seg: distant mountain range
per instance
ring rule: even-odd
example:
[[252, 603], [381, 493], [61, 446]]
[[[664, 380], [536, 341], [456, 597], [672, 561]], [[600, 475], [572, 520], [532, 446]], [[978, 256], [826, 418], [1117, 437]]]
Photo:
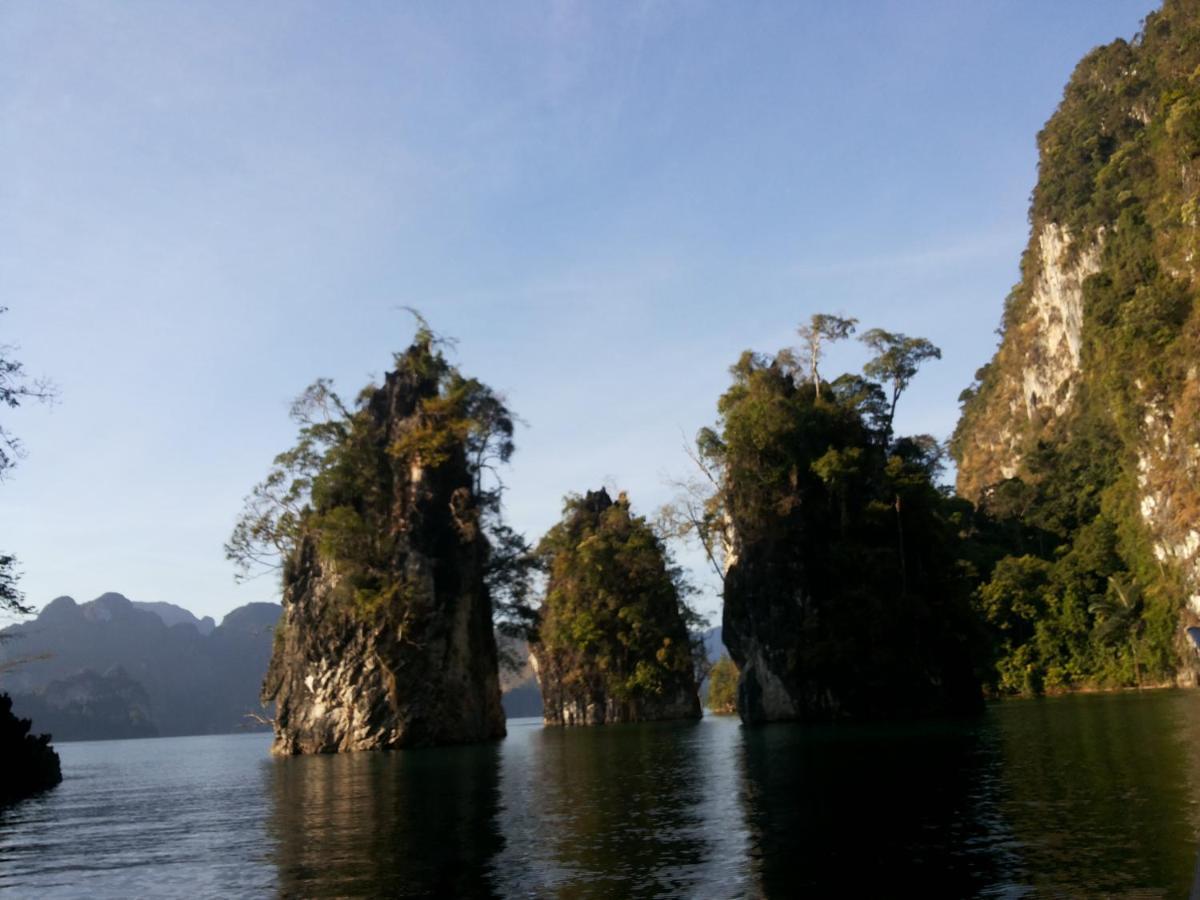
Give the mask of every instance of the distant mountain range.
[[35, 620], [0, 630], [0, 688], [13, 696], [15, 714], [33, 719], [35, 730], [50, 732], [59, 740], [218, 733], [265, 727], [247, 714], [269, 715], [257, 698], [272, 648], [273, 630], [282, 608], [273, 603], [252, 603], [231, 611], [219, 625], [170, 603], [135, 603], [120, 594], [108, 593], [81, 605], [69, 597], [59, 597], [46, 606]]
[[722, 630], [722, 626], [717, 626], [706, 630], [703, 634], [703, 640], [707, 657], [710, 664], [716, 662], [726, 651], [723, 643]]
[[132, 601], [132, 605], [136, 608], [156, 614], [166, 625], [171, 626], [178, 624], [193, 624], [201, 634], [207, 636], [217, 627], [213, 617], [207, 616], [199, 620], [194, 614], [180, 606], [165, 602], [146, 602]]
[[[230, 612], [218, 626], [211, 617], [198, 618], [185, 608], [165, 602], [134, 602], [117, 593], [107, 593], [82, 605], [66, 595], [53, 600], [34, 620], [0, 629], [0, 690], [12, 695], [15, 714], [33, 719], [35, 732], [48, 732], [61, 741], [220, 733], [267, 728], [250, 715], [271, 716], [258, 700], [281, 607], [272, 603], [251, 603]], [[508, 718], [542, 716], [541, 695], [528, 663], [518, 671], [501, 671], [502, 702]], [[719, 626], [703, 635], [711, 662], [723, 651]], [[509, 641], [508, 654], [523, 660], [528, 653], [526, 647]]]
[[[135, 602], [115, 592], [81, 604], [66, 596], [55, 599], [34, 620], [0, 629], [0, 690], [12, 694], [14, 713], [33, 720], [35, 732], [48, 732], [61, 741], [220, 733], [268, 728], [249, 714], [270, 717], [258, 700], [281, 607], [272, 603], [252, 603], [231, 611], [218, 626], [211, 617], [198, 618], [184, 607], [164, 602]], [[541, 715], [541, 696], [528, 664], [519, 671], [502, 673], [503, 705], [509, 718]], [[519, 660], [528, 655], [524, 645], [509, 648]]]

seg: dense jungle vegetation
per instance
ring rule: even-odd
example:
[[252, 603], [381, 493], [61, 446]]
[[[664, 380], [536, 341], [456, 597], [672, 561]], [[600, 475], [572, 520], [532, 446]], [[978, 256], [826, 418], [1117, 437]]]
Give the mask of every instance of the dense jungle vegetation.
[[[1023, 329], [1029, 329], [1031, 294], [1043, 263], [1032, 242], [1004, 315], [1002, 349], [962, 397], [963, 415], [953, 444], [958, 460], [969, 437], [1019, 429], [1018, 463], [1015, 478], [989, 485], [976, 500], [993, 520], [1000, 559], [976, 598], [992, 637], [995, 689], [1007, 694], [1090, 687], [1117, 687], [1169, 682], [1180, 668], [1181, 616], [1188, 591], [1178, 566], [1155, 551], [1140, 505], [1149, 493], [1172, 498], [1157, 526], [1166, 533], [1192, 527], [1200, 515], [1200, 489], [1194, 462], [1179, 454], [1180, 448], [1200, 444], [1200, 392], [1195, 373], [1200, 350], [1196, 265], [1200, 163], [1200, 4], [1170, 0], [1147, 18], [1140, 36], [1096, 49], [1080, 62], [1054, 115], [1039, 136], [1040, 166], [1030, 217], [1035, 234], [1050, 222], [1065, 227], [1072, 238], [1071, 253], [1099, 244], [1099, 269], [1083, 283], [1082, 345], [1072, 404], [1063, 416], [1022, 422], [1000, 398], [1003, 382], [1021, 377]], [[1155, 421], [1174, 429], [1172, 446], [1164, 446]]]
[[755, 684], [780, 683], [800, 718], [971, 708], [977, 703], [980, 638], [971, 607], [971, 507], [937, 485], [944, 452], [929, 435], [897, 436], [893, 431], [897, 404], [922, 364], [941, 355], [927, 340], [872, 328], [860, 337], [873, 354], [863, 371], [826, 381], [819, 370], [824, 345], [854, 333], [855, 320], [819, 314], [801, 328], [802, 346], [769, 355], [748, 352], [731, 368], [732, 384], [718, 402], [719, 423], [698, 433], [696, 460], [703, 474], [666, 514], [677, 533], [697, 536], [724, 582], [724, 640], [743, 676], [743, 717], [755, 704]]
[[614, 502], [604, 490], [566, 497], [562, 518], [540, 541], [535, 552], [547, 578], [534, 647], [545, 682], [549, 677], [565, 695], [616, 700], [616, 704], [639, 706], [652, 699], [685, 690], [695, 693], [695, 667], [703, 665], [703, 646], [697, 641], [700, 619], [686, 601], [691, 589], [662, 541], [644, 517], [633, 514], [623, 492]]

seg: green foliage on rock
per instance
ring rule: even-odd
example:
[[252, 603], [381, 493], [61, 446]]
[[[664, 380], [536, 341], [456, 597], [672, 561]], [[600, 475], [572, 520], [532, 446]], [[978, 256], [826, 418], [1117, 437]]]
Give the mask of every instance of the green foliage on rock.
[[[1096, 49], [1080, 62], [1054, 115], [1039, 136], [1039, 177], [1030, 211], [1034, 237], [1022, 263], [1022, 279], [1007, 302], [1001, 348], [962, 397], [963, 412], [952, 446], [959, 463], [959, 489], [981, 503], [1008, 541], [1006, 558], [979, 592], [979, 607], [997, 628], [995, 687], [1005, 694], [1170, 682], [1181, 670], [1180, 629], [1187, 594], [1200, 590], [1181, 559], [1161, 549], [1184, 542], [1200, 511], [1200, 472], [1188, 449], [1200, 444], [1200, 306], [1197, 302], [1197, 194], [1200, 182], [1200, 6], [1192, 0], [1170, 0], [1147, 18], [1140, 36]], [[1028, 418], [1020, 389], [1025, 373], [1042, 355], [1035, 336], [1045, 328], [1034, 305], [1036, 286], [1048, 265], [1071, 267], [1084, 251], [1095, 253], [1095, 271], [1083, 281], [1078, 363], [1069, 380], [1070, 398], [1032, 398]], [[1070, 238], [1067, 259], [1042, 260], [1037, 237], [1053, 227]]]
[[421, 491], [420, 480], [445, 474], [470, 485], [457, 488], [451, 498], [451, 519], [461, 541], [471, 542], [481, 533], [490, 539], [489, 582], [505, 625], [524, 625], [530, 616], [525, 603], [529, 570], [527, 546], [500, 518], [501, 485], [495, 469], [512, 456], [515, 418], [499, 395], [477, 380], [463, 375], [445, 359], [442, 342], [418, 316], [419, 327], [408, 350], [395, 355], [392, 378], [403, 379], [410, 387], [401, 394], [405, 409], [381, 409], [391, 395], [372, 384], [362, 389], [355, 404], [344, 403], [327, 379], [316, 380], [293, 404], [290, 415], [300, 427], [297, 443], [275, 459], [266, 479], [254, 488], [224, 550], [243, 578], [282, 569], [285, 583], [303, 537], [310, 537], [336, 576], [347, 610], [364, 615], [404, 609], [422, 586], [409, 584], [400, 572], [405, 552], [435, 536], [398, 531], [397, 510], [393, 508], [399, 481], [408, 481], [412, 491]]
[[727, 654], [722, 654], [710, 671], [708, 677], [708, 688], [705, 706], [716, 714], [726, 715], [737, 713], [737, 695], [738, 673], [737, 666]]
[[627, 720], [657, 717], [644, 714], [660, 699], [686, 694], [697, 711], [694, 666], [703, 650], [690, 631], [700, 620], [685, 602], [689, 588], [664, 545], [644, 517], [634, 515], [623, 493], [614, 501], [603, 490], [566, 498], [562, 519], [539, 542], [536, 552], [546, 573], [546, 587], [533, 652], [537, 660], [544, 694], [562, 695], [584, 704], [613, 705], [629, 709]]
[[743, 680], [743, 718], [749, 720], [891, 714], [973, 708], [980, 697], [971, 659], [978, 631], [969, 604], [972, 571], [964, 536], [971, 526], [969, 504], [957, 503], [935, 484], [943, 451], [930, 436], [892, 438], [894, 406], [922, 362], [941, 354], [927, 341], [875, 329], [865, 335], [876, 353], [866, 372], [887, 381], [890, 390], [865, 375], [842, 375], [818, 394], [811, 367], [797, 367], [792, 350], [770, 356], [747, 351], [731, 369], [732, 384], [718, 402], [719, 425], [701, 432], [697, 444], [702, 463], [717, 474], [716, 516], [728, 522], [729, 567], [725, 577], [724, 638]]

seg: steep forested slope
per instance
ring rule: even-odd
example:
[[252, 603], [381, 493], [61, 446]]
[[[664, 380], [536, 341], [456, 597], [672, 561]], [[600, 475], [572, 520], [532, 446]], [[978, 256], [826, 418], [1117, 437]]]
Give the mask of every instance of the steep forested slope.
[[963, 414], [953, 441], [960, 493], [977, 502], [998, 521], [1008, 550], [978, 597], [997, 635], [998, 687], [1008, 692], [1192, 679], [1182, 626], [1200, 621], [1200, 319], [1197, 309], [1197, 241], [1200, 225], [1200, 2], [1171, 0], [1148, 18], [1140, 35], [1095, 49], [1078, 64], [1058, 109], [1039, 135], [1039, 178], [1032, 198], [1030, 243], [1022, 259], [1022, 277], [1005, 304], [1000, 347], [963, 396]]

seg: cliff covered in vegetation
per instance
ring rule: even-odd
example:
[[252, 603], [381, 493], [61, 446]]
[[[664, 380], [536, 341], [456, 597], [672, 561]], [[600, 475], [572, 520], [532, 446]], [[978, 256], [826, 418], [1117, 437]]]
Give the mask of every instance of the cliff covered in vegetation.
[[1005, 693], [1195, 680], [1181, 625], [1200, 623], [1200, 313], [1196, 254], [1200, 227], [1200, 2], [1167, 0], [1135, 39], [1100, 47], [1079, 62], [1058, 109], [1039, 135], [1039, 179], [1032, 198], [1030, 243], [1022, 259], [1020, 282], [1006, 301], [999, 349], [962, 396], [963, 412], [951, 447], [958, 463], [958, 489], [996, 521], [1003, 550], [977, 601], [995, 636], [996, 688]]
[[644, 518], [632, 514], [624, 493], [614, 502], [604, 489], [567, 499], [562, 521], [547, 533], [536, 550], [549, 576], [535, 640], [530, 649], [543, 697], [543, 718], [548, 725], [583, 725], [701, 717], [694, 669], [694, 652], [688, 624], [694, 616], [685, 604], [679, 571], [671, 565], [665, 549]]
[[283, 613], [262, 697], [276, 702], [274, 750], [281, 753], [329, 752], [479, 741], [504, 736], [491, 591], [497, 569], [496, 548], [487, 536], [498, 533], [499, 489], [486, 486], [486, 470], [512, 453], [512, 419], [501, 400], [484, 385], [463, 376], [446, 362], [436, 339], [423, 324], [410, 348], [399, 355], [383, 386], [364, 389], [355, 408], [346, 407], [324, 381], [311, 387], [293, 411], [303, 426], [298, 447], [276, 459], [276, 468], [251, 497], [227, 550], [234, 559], [249, 565], [274, 547], [283, 554]]
[[[700, 431], [696, 460], [707, 477], [672, 517], [700, 538], [724, 581], [723, 639], [740, 674], [736, 704], [744, 722], [954, 712], [978, 708], [981, 696], [975, 668], [978, 636], [970, 606], [971, 583], [961, 559], [968, 551], [961, 537], [970, 506], [953, 501], [934, 485], [942, 451], [929, 436], [895, 437], [893, 423], [897, 402], [921, 363], [941, 355], [928, 341], [874, 329], [861, 337], [876, 354], [863, 372], [824, 382], [819, 369], [822, 342], [845, 338], [855, 330], [855, 321], [822, 315], [800, 329], [805, 345], [770, 356], [747, 351], [732, 369], [733, 384], [720, 399], [718, 427]], [[716, 488], [703, 496], [704, 481]]]

